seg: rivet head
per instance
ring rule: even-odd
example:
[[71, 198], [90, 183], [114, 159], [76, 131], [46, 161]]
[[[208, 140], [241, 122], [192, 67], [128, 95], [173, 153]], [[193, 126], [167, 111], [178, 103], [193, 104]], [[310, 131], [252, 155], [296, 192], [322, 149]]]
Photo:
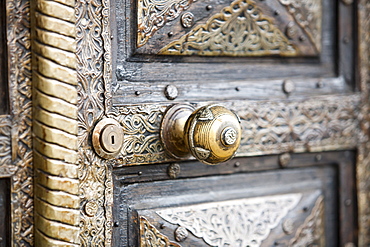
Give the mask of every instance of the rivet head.
[[282, 167], [286, 167], [290, 162], [291, 161], [291, 157], [289, 153], [285, 153], [279, 156], [279, 162]]
[[176, 99], [178, 96], [178, 90], [176, 86], [172, 85], [167, 85], [165, 88], [164, 92], [167, 99], [172, 100]]
[[351, 207], [352, 201], [353, 200], [348, 199], [346, 200], [345, 201], [345, 206], [349, 207], [350, 205]]
[[188, 12], [184, 13], [181, 17], [181, 23], [184, 28], [188, 28], [192, 26], [194, 22], [194, 15], [192, 13]]
[[286, 232], [284, 233], [288, 235], [293, 233], [295, 228], [294, 227], [294, 222], [290, 219], [288, 219], [284, 221], [282, 225], [283, 231]]
[[316, 87], [319, 88], [323, 88], [324, 87], [324, 83], [322, 81], [318, 81], [316, 84]]
[[287, 80], [283, 82], [283, 90], [286, 94], [290, 94], [291, 93], [295, 90], [295, 86], [294, 82], [290, 80]]
[[178, 227], [175, 231], [175, 235], [174, 233], [176, 241], [181, 242], [185, 240], [188, 236], [188, 232], [186, 228], [179, 226], [181, 227]]
[[173, 178], [177, 178], [180, 173], [181, 169], [179, 164], [175, 163], [170, 165], [169, 166], [167, 170], [167, 173], [169, 177], [175, 179]]
[[84, 210], [87, 216], [92, 217], [97, 214], [98, 208], [98, 204], [93, 200], [91, 200], [87, 202], [84, 207]]
[[297, 35], [298, 31], [297, 27], [294, 22], [289, 22], [286, 29], [286, 34], [288, 37], [292, 39]]

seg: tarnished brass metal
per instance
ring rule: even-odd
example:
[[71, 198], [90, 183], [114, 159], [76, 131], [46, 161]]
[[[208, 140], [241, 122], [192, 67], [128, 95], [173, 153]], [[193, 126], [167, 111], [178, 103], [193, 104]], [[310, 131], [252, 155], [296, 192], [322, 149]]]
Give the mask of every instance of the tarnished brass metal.
[[166, 113], [163, 120], [161, 130], [161, 138], [167, 152], [174, 157], [179, 159], [188, 157], [190, 153], [196, 158], [202, 162], [208, 164], [217, 164], [228, 160], [234, 156], [240, 144], [241, 136], [241, 128], [239, 119], [234, 113], [222, 106], [218, 105], [210, 105], [202, 107], [193, 112], [194, 108], [190, 105], [173, 105]]
[[95, 127], [93, 132], [92, 137], [93, 146], [97, 154], [103, 158], [107, 158], [106, 159], [115, 157], [120, 151], [122, 147], [123, 137], [123, 131], [119, 123], [112, 119], [107, 118], [100, 121]]

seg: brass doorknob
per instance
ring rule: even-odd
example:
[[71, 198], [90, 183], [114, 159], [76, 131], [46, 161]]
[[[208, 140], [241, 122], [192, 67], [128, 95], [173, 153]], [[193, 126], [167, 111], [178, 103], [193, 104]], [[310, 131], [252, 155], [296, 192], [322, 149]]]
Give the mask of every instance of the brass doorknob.
[[161, 138], [167, 152], [172, 156], [178, 159], [182, 159], [186, 158], [191, 154], [200, 161], [207, 164], [217, 164], [231, 159], [235, 154], [240, 144], [241, 136], [241, 131], [240, 120], [236, 114], [222, 106], [218, 105], [210, 105], [202, 107], [196, 110], [191, 105], [183, 104], [178, 104], [172, 106], [167, 110], [162, 122], [161, 129]]

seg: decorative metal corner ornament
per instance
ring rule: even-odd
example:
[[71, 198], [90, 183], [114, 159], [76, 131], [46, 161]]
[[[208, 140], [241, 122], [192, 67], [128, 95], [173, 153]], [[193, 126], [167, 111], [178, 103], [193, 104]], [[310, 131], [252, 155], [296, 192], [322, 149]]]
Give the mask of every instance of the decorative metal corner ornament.
[[296, 207], [303, 195], [298, 193], [296, 194], [287, 194], [243, 199], [213, 203], [207, 203], [182, 207], [175, 207], [155, 211], [159, 216], [171, 224], [176, 224], [185, 228], [198, 238], [202, 238], [209, 246], [259, 246], [269, 235], [271, 230], [275, 228], [288, 213], [291, 210]]
[[198, 25], [188, 33], [177, 40], [172, 42], [160, 50], [159, 54], [166, 55], [191, 55], [214, 56], [255, 56], [272, 55], [293, 56], [297, 54], [295, 47], [291, 44], [287, 37], [274, 25], [272, 19], [263, 14], [253, 0], [236, 0], [229, 6], [224, 8], [221, 12], [214, 15], [203, 25]]

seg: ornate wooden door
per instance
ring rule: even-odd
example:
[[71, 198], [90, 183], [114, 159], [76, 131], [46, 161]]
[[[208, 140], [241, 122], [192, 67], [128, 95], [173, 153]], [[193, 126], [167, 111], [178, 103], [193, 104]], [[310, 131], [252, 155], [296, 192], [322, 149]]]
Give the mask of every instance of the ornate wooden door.
[[33, 1], [1, 0], [0, 31], [0, 95], [5, 95], [0, 102], [0, 208], [11, 213], [0, 217], [0, 244], [18, 246], [233, 246], [370, 246], [370, 215], [368, 207], [370, 201], [369, 92], [369, 28], [370, 4], [365, 0], [104, 0], [41, 0]]

